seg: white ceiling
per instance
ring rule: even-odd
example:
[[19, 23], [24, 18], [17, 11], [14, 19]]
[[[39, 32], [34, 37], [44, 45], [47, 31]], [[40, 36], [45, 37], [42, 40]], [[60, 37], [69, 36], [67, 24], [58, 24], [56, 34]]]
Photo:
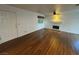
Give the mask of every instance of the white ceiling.
[[[48, 15], [54, 11], [56, 7], [57, 4], [13, 4], [15, 5], [10, 5], [18, 8], [20, 8], [32, 11], [44, 14], [44, 15]], [[73, 10], [77, 8], [76, 4], [62, 4], [60, 5], [61, 9], [61, 13]]]

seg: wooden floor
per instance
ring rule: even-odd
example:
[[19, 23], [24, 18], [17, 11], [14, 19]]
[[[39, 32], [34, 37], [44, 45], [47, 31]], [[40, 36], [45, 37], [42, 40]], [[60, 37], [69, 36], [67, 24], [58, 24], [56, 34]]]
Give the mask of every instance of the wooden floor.
[[68, 33], [54, 30], [50, 29], [42, 29], [40, 30], [39, 30], [35, 32], [29, 34], [15, 39], [4, 43], [0, 45], [0, 54], [3, 55], [68, 55], [79, 54], [79, 42], [78, 44], [79, 40], [79, 35], [75, 34]]

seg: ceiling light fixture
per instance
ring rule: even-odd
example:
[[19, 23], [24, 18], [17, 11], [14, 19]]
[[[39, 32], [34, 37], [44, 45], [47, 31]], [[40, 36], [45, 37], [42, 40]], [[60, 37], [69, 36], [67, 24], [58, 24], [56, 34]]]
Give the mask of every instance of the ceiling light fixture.
[[52, 18], [52, 21], [55, 23], [61, 23], [62, 22], [61, 18], [60, 7], [56, 7], [56, 10], [54, 10]]

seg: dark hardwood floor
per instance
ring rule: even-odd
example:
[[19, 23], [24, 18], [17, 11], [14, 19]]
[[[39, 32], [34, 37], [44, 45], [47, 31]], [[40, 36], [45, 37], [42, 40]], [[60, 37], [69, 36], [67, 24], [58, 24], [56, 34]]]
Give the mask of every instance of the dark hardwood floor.
[[79, 54], [79, 35], [77, 34], [68, 33], [54, 30], [50, 29], [42, 29], [40, 30], [39, 30], [24, 36], [11, 40], [2, 44], [0, 44], [0, 54], [3, 55], [70, 55]]

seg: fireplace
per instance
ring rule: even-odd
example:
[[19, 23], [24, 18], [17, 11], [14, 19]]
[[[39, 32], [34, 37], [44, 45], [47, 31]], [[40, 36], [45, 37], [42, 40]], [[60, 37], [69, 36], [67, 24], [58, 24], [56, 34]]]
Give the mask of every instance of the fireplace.
[[59, 29], [59, 26], [55, 25], [53, 25], [53, 29]]

